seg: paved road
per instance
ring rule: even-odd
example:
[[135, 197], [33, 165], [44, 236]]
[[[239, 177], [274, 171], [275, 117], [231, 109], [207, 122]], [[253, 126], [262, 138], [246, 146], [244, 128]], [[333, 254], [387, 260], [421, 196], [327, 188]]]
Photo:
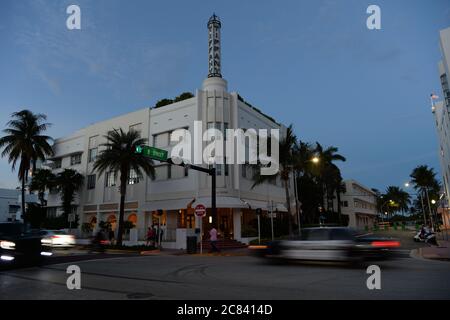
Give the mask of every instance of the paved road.
[[[382, 290], [368, 290], [366, 286], [367, 275], [364, 268], [354, 268], [332, 265], [308, 265], [304, 264], [270, 265], [250, 256], [193, 256], [155, 255], [106, 258], [31, 268], [6, 271], [0, 273], [0, 299], [450, 299], [450, 262], [413, 259], [408, 256], [379, 264], [382, 271], [381, 280]], [[68, 265], [76, 263], [82, 270], [82, 290], [68, 290], [66, 286], [67, 275], [65, 271]]]

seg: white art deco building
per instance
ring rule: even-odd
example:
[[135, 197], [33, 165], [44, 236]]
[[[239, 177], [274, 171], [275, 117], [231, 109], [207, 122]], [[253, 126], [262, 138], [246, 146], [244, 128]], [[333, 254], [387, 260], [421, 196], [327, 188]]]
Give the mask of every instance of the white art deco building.
[[[55, 155], [49, 163], [55, 173], [67, 168], [72, 168], [85, 175], [85, 184], [74, 203], [80, 223], [90, 223], [96, 228], [101, 220], [110, 222], [116, 227], [118, 216], [118, 207], [120, 196], [118, 190], [119, 182], [112, 172], [99, 176], [92, 169], [96, 157], [102, 150], [101, 144], [105, 142], [104, 136], [113, 129], [136, 130], [140, 132], [142, 137], [148, 139], [148, 145], [170, 151], [174, 144], [170, 142], [171, 133], [176, 129], [185, 128], [194, 136], [193, 131], [194, 121], [201, 120], [203, 124], [203, 131], [209, 128], [216, 128], [223, 131], [228, 128], [280, 129], [281, 136], [286, 128], [247, 103], [235, 92], [228, 92], [226, 80], [222, 78], [221, 65], [221, 40], [220, 36], [221, 22], [214, 14], [208, 21], [208, 76], [193, 97], [157, 108], [145, 108], [91, 125], [55, 141], [54, 148]], [[147, 227], [160, 220], [164, 230], [163, 247], [184, 248], [186, 243], [186, 234], [190, 234], [202, 223], [204, 233], [211, 227], [209, 221], [211, 202], [211, 177], [204, 173], [156, 161], [156, 179], [152, 180], [148, 177], [138, 178], [131, 171], [128, 183], [124, 219], [134, 223], [140, 240], [144, 239]], [[285, 191], [280, 181], [259, 185], [252, 189], [252, 168], [245, 165], [233, 165], [217, 164], [217, 223], [219, 231], [226, 237], [242, 241], [247, 240], [249, 226], [255, 221], [255, 209], [260, 208], [265, 212], [270, 207], [279, 213], [275, 219], [280, 219], [282, 212], [286, 212]], [[57, 215], [61, 212], [59, 195], [50, 192], [48, 199], [48, 213]], [[207, 214], [201, 221], [194, 215], [194, 211], [189, 205], [195, 197], [192, 207], [202, 202], [208, 209]]]
[[439, 156], [443, 182], [443, 187], [446, 201], [442, 201], [440, 211], [442, 214], [444, 225], [448, 227], [450, 226], [450, 215], [448, 207], [450, 199], [450, 91], [449, 87], [450, 63], [450, 28], [445, 29], [440, 31], [440, 47], [442, 55], [442, 59], [438, 64], [439, 75], [442, 88], [443, 100], [435, 103], [433, 105], [432, 111], [435, 117], [435, 121], [439, 143]]

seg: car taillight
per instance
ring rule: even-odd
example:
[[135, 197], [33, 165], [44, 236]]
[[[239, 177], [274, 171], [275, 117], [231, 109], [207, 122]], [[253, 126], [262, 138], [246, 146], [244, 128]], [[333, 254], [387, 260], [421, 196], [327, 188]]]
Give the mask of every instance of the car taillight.
[[251, 245], [247, 247], [249, 248], [247, 249], [254, 250], [266, 249], [269, 247], [266, 245]]
[[400, 246], [400, 242], [398, 241], [374, 241], [370, 244], [374, 247], [398, 247]]
[[108, 243], [108, 241], [106, 240], [102, 240], [99, 242], [103, 245], [109, 244]]

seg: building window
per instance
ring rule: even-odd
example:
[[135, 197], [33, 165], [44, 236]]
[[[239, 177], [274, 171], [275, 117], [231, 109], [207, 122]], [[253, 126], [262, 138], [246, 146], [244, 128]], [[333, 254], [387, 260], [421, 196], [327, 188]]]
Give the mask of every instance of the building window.
[[241, 164], [241, 175], [243, 178], [247, 178], [247, 168], [246, 164]]
[[58, 169], [62, 167], [62, 159], [60, 158], [56, 159], [54, 159], [53, 162], [53, 167], [54, 169]]
[[224, 122], [223, 125], [223, 132], [224, 140], [226, 140], [227, 132], [227, 131], [229, 128], [229, 126], [227, 122]]
[[87, 178], [88, 178], [87, 181], [87, 188], [88, 190], [95, 189], [96, 175], [94, 174], [92, 175], [88, 175]]
[[98, 150], [98, 148], [91, 148], [93, 149], [89, 149], [89, 155], [88, 153], [89, 163], [90, 163], [95, 161], [97, 156]]
[[154, 144], [152, 144], [156, 147], [165, 147], [169, 145], [169, 132], [165, 132], [160, 134], [154, 135]]
[[58, 189], [55, 187], [50, 187], [49, 189], [49, 193], [53, 195], [57, 194], [58, 193]]
[[56, 217], [57, 211], [57, 207], [48, 207], [46, 211], [46, 215], [48, 218], [52, 218]]
[[220, 164], [216, 164], [216, 174], [217, 176], [221, 176], [222, 174], [222, 166], [224, 165]]
[[139, 178], [135, 170], [131, 169], [130, 168], [128, 182], [129, 185], [133, 185], [139, 183]]
[[105, 177], [105, 181], [106, 187], [112, 187], [116, 185], [116, 176], [115, 172], [107, 172]]
[[81, 154], [74, 154], [76, 155], [72, 155], [71, 158], [71, 165], [73, 165], [80, 164], [81, 162]]

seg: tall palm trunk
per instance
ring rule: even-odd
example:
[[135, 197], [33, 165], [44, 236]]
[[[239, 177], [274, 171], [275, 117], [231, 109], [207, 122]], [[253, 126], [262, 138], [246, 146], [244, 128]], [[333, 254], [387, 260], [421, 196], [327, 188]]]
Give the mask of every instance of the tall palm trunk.
[[341, 201], [341, 194], [339, 186], [336, 191], [337, 205], [338, 215], [339, 223], [342, 224], [342, 218]]
[[288, 180], [284, 180], [285, 191], [287, 204], [288, 218], [288, 229], [289, 235], [292, 235], [293, 233], [292, 223], [291, 204], [290, 200], [289, 187]]
[[428, 204], [430, 219], [431, 226], [434, 230], [434, 221], [432, 212], [431, 207], [431, 205], [429, 197], [428, 189], [426, 186], [425, 190]]
[[24, 223], [26, 223], [26, 219], [25, 210], [26, 210], [25, 205], [25, 178], [23, 175], [21, 179], [22, 184], [21, 189], [21, 214], [23, 218]]
[[121, 173], [120, 182], [121, 180], [120, 191], [120, 196], [119, 217], [118, 233], [117, 238], [117, 245], [120, 246], [122, 245], [123, 235], [123, 228], [124, 210], [126, 193], [127, 183], [128, 170], [126, 168], [122, 168]]
[[424, 206], [423, 197], [423, 192], [422, 190], [419, 194], [421, 202], [422, 209], [424, 220], [424, 225], [428, 224], [427, 223], [426, 215]]

